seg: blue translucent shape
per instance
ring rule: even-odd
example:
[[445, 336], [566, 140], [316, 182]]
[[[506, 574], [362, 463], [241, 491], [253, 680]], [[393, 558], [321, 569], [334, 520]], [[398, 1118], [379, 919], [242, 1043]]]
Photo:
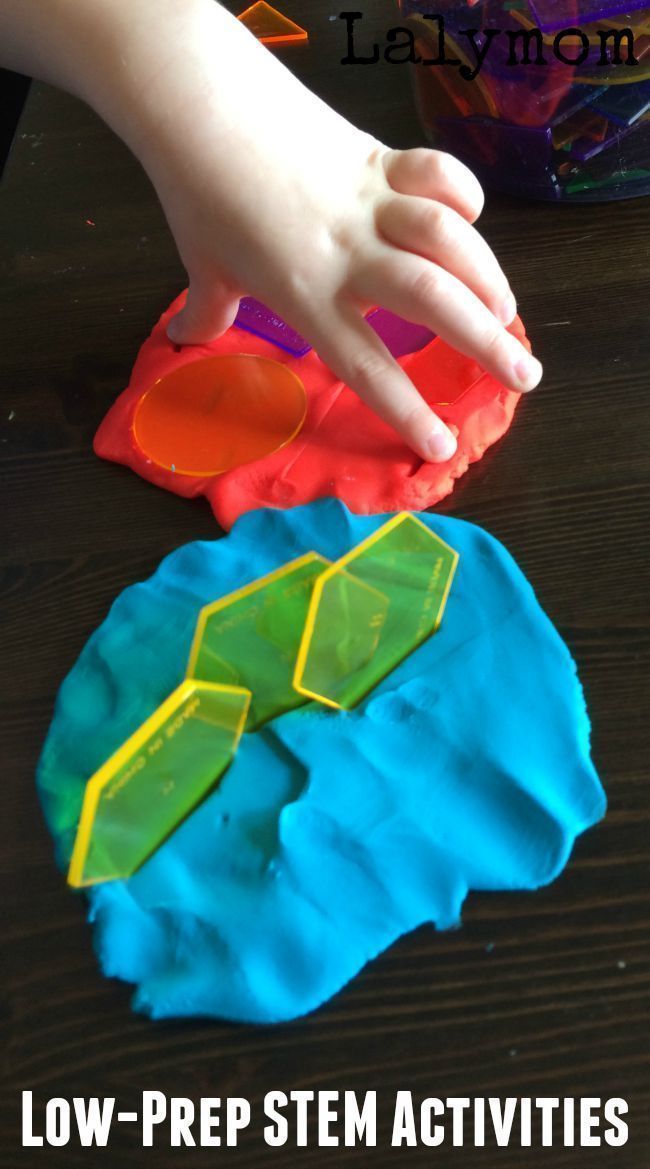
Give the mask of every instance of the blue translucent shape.
[[572, 88], [567, 96], [558, 108], [548, 124], [552, 127], [556, 127], [581, 110], [592, 106], [598, 97], [609, 89], [608, 85], [596, 86], [577, 85]]
[[608, 87], [607, 93], [600, 95], [593, 103], [593, 108], [613, 122], [625, 127], [631, 126], [641, 118], [650, 108], [650, 81], [634, 85]]

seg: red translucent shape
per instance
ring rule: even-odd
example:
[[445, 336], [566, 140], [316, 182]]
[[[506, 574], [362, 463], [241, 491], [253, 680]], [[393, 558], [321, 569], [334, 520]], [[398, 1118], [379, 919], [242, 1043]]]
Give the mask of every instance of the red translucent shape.
[[[441, 407], [449, 407], [455, 404], [478, 383], [490, 380], [489, 375], [474, 359], [467, 357], [437, 337], [428, 345], [404, 361], [404, 369], [426, 402], [435, 410]], [[531, 347], [520, 319], [516, 317], [508, 329], [530, 352]]]
[[137, 447], [156, 465], [179, 474], [202, 477], [219, 474], [264, 457], [287, 445], [301, 429], [306, 413], [306, 393], [302, 381], [284, 365], [262, 356], [239, 354], [222, 354], [186, 363], [156, 381], [138, 402], [133, 423], [133, 433]]
[[306, 30], [284, 15], [263, 0], [258, 0], [237, 17], [262, 43], [274, 44], [291, 43], [308, 40], [308, 34]]
[[483, 368], [474, 360], [464, 356], [437, 337], [433, 342], [407, 360], [404, 367], [409, 377], [429, 405], [433, 408], [452, 405], [474, 385], [486, 376]]

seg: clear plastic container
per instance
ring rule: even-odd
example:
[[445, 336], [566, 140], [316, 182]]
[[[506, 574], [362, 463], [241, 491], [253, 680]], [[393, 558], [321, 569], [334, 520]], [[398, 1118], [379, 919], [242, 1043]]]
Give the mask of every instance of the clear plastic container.
[[452, 0], [400, 0], [403, 25], [410, 30], [414, 58], [412, 69], [421, 121], [429, 143], [464, 160], [485, 184], [515, 194], [550, 200], [593, 201], [626, 198], [650, 193], [650, 8], [633, 0], [482, 0], [472, 6]]

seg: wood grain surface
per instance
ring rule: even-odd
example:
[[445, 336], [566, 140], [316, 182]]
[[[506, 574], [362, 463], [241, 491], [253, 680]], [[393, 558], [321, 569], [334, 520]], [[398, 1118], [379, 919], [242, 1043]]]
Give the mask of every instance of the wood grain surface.
[[[200, 1022], [155, 1024], [130, 1013], [130, 987], [99, 976], [82, 897], [72, 895], [56, 870], [34, 787], [34, 770], [58, 686], [120, 589], [150, 574], [162, 557], [184, 542], [219, 535], [207, 504], [174, 498], [92, 455], [91, 436], [126, 381], [139, 344], [185, 279], [154, 194], [133, 158], [88, 109], [66, 96], [37, 84], [33, 86], [2, 184], [2, 388], [0, 401], [2, 697], [1, 731], [2, 1017], [4, 1043], [0, 1169], [39, 1166], [74, 1169], [231, 1165], [390, 1166], [400, 1163], [486, 1169], [642, 1169], [650, 1163], [649, 708], [648, 664], [650, 344], [648, 340], [650, 204], [644, 200], [589, 207], [535, 204], [490, 194], [481, 226], [511, 278], [525, 323], [547, 371], [543, 387], [523, 403], [510, 435], [468, 473], [441, 510], [477, 522], [506, 543], [577, 658], [593, 721], [593, 752], [611, 803], [606, 820], [580, 840], [564, 876], [536, 894], [471, 895], [460, 931], [442, 934], [424, 928], [393, 946], [329, 1004], [305, 1020], [271, 1029]], [[378, 1090], [382, 1117], [378, 1148], [265, 1149], [255, 1129], [234, 1149], [141, 1149], [137, 1126], [117, 1126], [107, 1149], [20, 1149], [20, 1091], [33, 1089], [37, 1110], [50, 1096], [115, 1095], [121, 1108], [137, 1109], [144, 1088], [190, 1097], [244, 1095], [255, 1105], [272, 1088]], [[390, 1149], [391, 1100], [399, 1088], [424, 1096], [623, 1096], [630, 1104], [630, 1141], [623, 1149]], [[405, 68], [342, 68], [343, 26], [326, 0], [286, 3], [282, 8], [310, 26], [311, 46], [283, 50], [283, 59], [343, 113], [394, 146], [421, 142]], [[393, 5], [375, 0], [367, 27], [390, 27]]]

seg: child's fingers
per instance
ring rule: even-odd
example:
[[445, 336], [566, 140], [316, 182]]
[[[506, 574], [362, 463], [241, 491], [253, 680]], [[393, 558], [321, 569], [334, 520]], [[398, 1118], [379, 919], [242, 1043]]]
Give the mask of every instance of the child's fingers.
[[168, 337], [174, 344], [203, 344], [215, 339], [224, 333], [233, 323], [239, 309], [239, 298], [233, 291], [217, 281], [212, 282], [192, 280], [184, 306], [169, 323], [167, 330]]
[[382, 236], [392, 244], [414, 253], [438, 264], [454, 275], [477, 295], [503, 324], [510, 324], [516, 313], [516, 303], [508, 282], [494, 254], [478, 231], [454, 210], [438, 202], [422, 198], [398, 196], [386, 201], [378, 210], [377, 226]]
[[424, 148], [417, 148], [405, 151], [388, 151], [383, 158], [384, 170], [391, 187], [398, 193], [435, 199], [451, 207], [470, 222], [474, 222], [483, 210], [484, 196], [480, 183], [465, 165], [449, 154]]
[[355, 391], [368, 406], [399, 433], [408, 445], [427, 462], [447, 462], [456, 451], [456, 438], [427, 405], [399, 365], [394, 360], [376, 334], [355, 308], [345, 306], [328, 319], [324, 311], [315, 318], [313, 327], [306, 330], [322, 359], [345, 384]]
[[476, 360], [489, 372], [512, 390], [523, 392], [533, 389], [541, 380], [542, 366], [464, 284], [444, 269], [406, 252], [396, 252], [392, 256], [366, 268], [364, 275], [351, 283], [350, 291], [364, 302], [370, 299], [411, 321], [428, 326], [452, 346]]

